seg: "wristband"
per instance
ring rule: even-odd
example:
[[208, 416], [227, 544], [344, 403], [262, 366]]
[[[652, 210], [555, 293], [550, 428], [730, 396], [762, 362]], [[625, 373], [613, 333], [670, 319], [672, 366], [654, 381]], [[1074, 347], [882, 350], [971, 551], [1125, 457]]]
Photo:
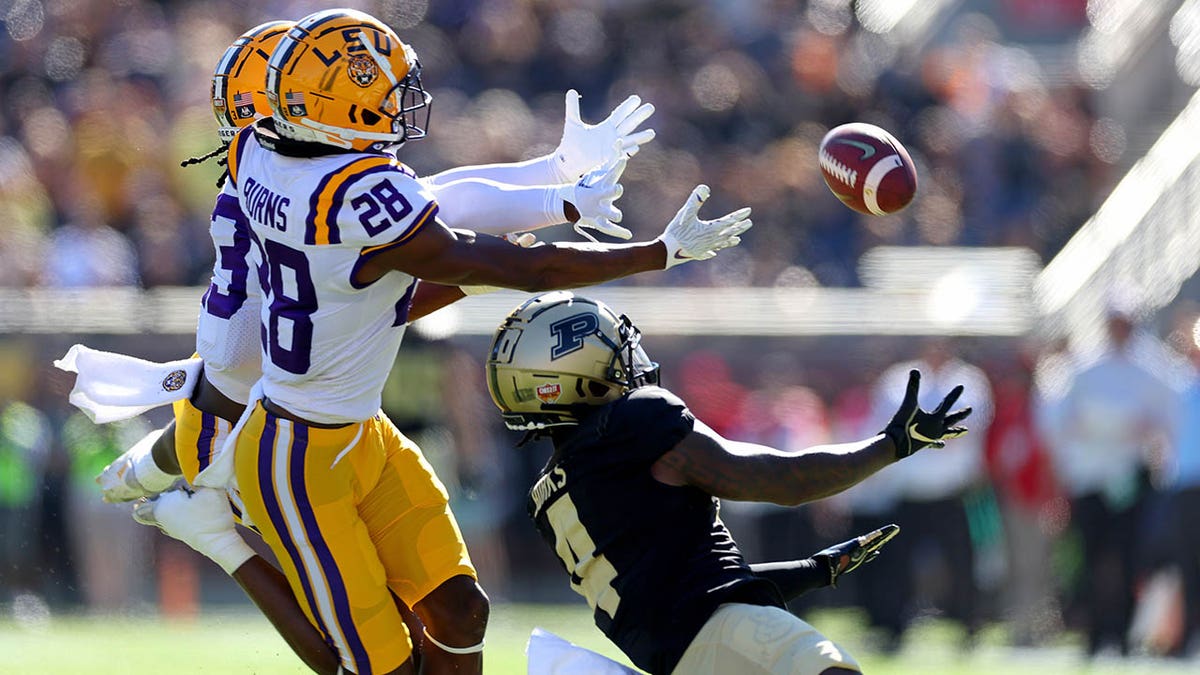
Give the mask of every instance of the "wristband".
[[206, 546], [205, 555], [222, 567], [225, 572], [231, 576], [247, 561], [256, 555], [255, 551], [249, 547], [239, 534], [235, 531], [230, 530], [219, 534], [211, 539], [211, 544]]

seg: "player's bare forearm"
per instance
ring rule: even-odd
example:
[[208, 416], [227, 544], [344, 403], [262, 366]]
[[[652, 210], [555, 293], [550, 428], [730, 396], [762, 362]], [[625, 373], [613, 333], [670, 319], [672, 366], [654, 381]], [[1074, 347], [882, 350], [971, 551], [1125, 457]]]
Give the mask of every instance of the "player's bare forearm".
[[175, 422], [173, 418], [164, 429], [162, 434], [155, 440], [151, 450], [155, 465], [166, 474], [177, 475], [183, 474], [179, 464], [174, 442], [175, 428]]
[[337, 653], [325, 643], [317, 629], [309, 622], [295, 599], [285, 576], [265, 559], [259, 556], [254, 556], [236, 570], [232, 576], [273, 625], [298, 657], [311, 669], [317, 673], [333, 675], [337, 673], [340, 663]]
[[787, 453], [765, 446], [724, 439], [699, 422], [697, 428], [657, 461], [653, 469], [655, 477], [663, 483], [692, 485], [720, 498], [748, 501], [770, 502], [783, 505], [795, 505], [827, 497], [851, 487], [896, 460], [892, 440], [881, 434], [859, 442], [811, 447], [798, 453]]
[[408, 315], [408, 321], [414, 321], [452, 304], [467, 296], [458, 286], [450, 286], [423, 281], [419, 281], [417, 286]]
[[522, 289], [534, 292], [584, 287], [643, 272], [661, 270], [665, 265], [666, 247], [658, 242], [647, 242], [630, 244], [568, 243], [560, 242], [527, 250], [541, 257], [535, 263], [538, 274], [532, 281], [532, 285]]
[[665, 269], [667, 248], [659, 241], [626, 244], [562, 243], [522, 248], [497, 237], [453, 232], [439, 223], [425, 229], [406, 243], [380, 252], [361, 268], [356, 281], [367, 284], [390, 270], [398, 270], [424, 280], [447, 285], [472, 285], [495, 286], [533, 292], [587, 286], [642, 272]]

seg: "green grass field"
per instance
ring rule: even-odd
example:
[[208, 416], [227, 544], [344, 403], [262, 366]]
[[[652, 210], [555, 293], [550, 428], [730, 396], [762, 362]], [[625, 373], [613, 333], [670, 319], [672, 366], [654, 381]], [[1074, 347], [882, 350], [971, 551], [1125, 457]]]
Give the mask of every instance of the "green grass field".
[[[249, 612], [207, 612], [191, 622], [164, 622], [148, 618], [112, 617], [97, 618], [57, 617], [37, 626], [19, 625], [6, 618], [0, 620], [0, 674], [96, 675], [221, 673], [290, 674], [306, 672], [262, 617]], [[986, 633], [980, 645], [964, 655], [956, 647], [958, 634], [949, 625], [933, 623], [913, 629], [900, 653], [889, 658], [869, 650], [855, 612], [827, 611], [809, 617], [810, 621], [860, 659], [867, 672], [900, 675], [936, 673], [944, 675], [1041, 675], [1171, 673], [1200, 673], [1200, 662], [1183, 663], [1144, 659], [1124, 661], [1109, 659], [1087, 665], [1073, 644], [1040, 649], [1014, 649], [1000, 646], [998, 632]], [[628, 663], [592, 626], [585, 606], [495, 605], [488, 635], [486, 671], [499, 675], [517, 675], [525, 672], [524, 646], [533, 627], [540, 626], [574, 642]]]

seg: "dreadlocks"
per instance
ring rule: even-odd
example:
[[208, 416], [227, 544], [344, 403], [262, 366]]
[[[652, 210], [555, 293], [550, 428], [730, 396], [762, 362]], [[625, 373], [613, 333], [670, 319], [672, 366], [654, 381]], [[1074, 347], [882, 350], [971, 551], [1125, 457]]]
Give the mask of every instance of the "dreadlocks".
[[[227, 165], [227, 153], [230, 143], [225, 141], [217, 148], [203, 155], [187, 158], [180, 163], [180, 167], [186, 167], [203, 163], [217, 156], [217, 165], [224, 167]], [[221, 188], [229, 174], [226, 168], [219, 177], [216, 183], [216, 187]]]

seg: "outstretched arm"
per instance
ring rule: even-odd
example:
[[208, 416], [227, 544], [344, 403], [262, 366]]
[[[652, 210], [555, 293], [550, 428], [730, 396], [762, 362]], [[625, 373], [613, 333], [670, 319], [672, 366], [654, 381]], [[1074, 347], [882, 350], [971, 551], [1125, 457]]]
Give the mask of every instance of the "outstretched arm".
[[823, 498], [845, 490], [896, 460], [896, 451], [892, 440], [883, 434], [855, 443], [815, 446], [798, 453], [788, 453], [764, 445], [727, 440], [697, 420], [695, 429], [653, 465], [652, 472], [658, 481], [671, 485], [691, 485], [720, 498], [742, 501], [761, 501], [791, 506]]
[[642, 103], [640, 97], [632, 95], [615, 108], [606, 119], [594, 125], [589, 125], [581, 119], [579, 103], [581, 96], [573, 89], [566, 93], [564, 129], [559, 146], [549, 155], [522, 162], [459, 167], [422, 179], [427, 184], [435, 187], [464, 179], [482, 179], [515, 185], [544, 185], [573, 183], [586, 173], [621, 156], [631, 157], [637, 153], [641, 146], [654, 138], [655, 132], [651, 129], [637, 130], [656, 110], [652, 104]]
[[945, 440], [965, 435], [967, 429], [956, 425], [970, 414], [970, 408], [949, 412], [962, 390], [960, 386], [951, 391], [933, 412], [920, 410], [917, 403], [920, 374], [913, 370], [903, 403], [885, 430], [874, 437], [853, 443], [815, 446], [798, 453], [787, 453], [763, 445], [727, 440], [698, 421], [694, 430], [651, 467], [656, 480], [671, 485], [691, 485], [718, 497], [743, 501], [763, 501], [786, 505], [795, 505], [829, 496], [849, 488], [882, 468], [926, 446], [942, 447]]
[[698, 218], [698, 210], [709, 195], [708, 186], [698, 186], [661, 235], [653, 241], [626, 244], [558, 243], [525, 249], [513, 246], [496, 237], [455, 233], [439, 223], [431, 223], [406, 242], [379, 251], [360, 269], [355, 281], [368, 284], [391, 270], [399, 270], [421, 279], [448, 285], [487, 285], [530, 291], [572, 288], [600, 283], [640, 272], [665, 269], [684, 262], [711, 258], [720, 250], [740, 243], [739, 235], [750, 227], [749, 209], [742, 209], [710, 221]]
[[839, 578], [878, 557], [883, 546], [900, 532], [900, 528], [893, 523], [873, 531], [824, 549], [803, 560], [750, 564], [755, 575], [772, 581], [779, 589], [785, 600], [789, 602], [807, 591], [828, 586], [836, 586]]

